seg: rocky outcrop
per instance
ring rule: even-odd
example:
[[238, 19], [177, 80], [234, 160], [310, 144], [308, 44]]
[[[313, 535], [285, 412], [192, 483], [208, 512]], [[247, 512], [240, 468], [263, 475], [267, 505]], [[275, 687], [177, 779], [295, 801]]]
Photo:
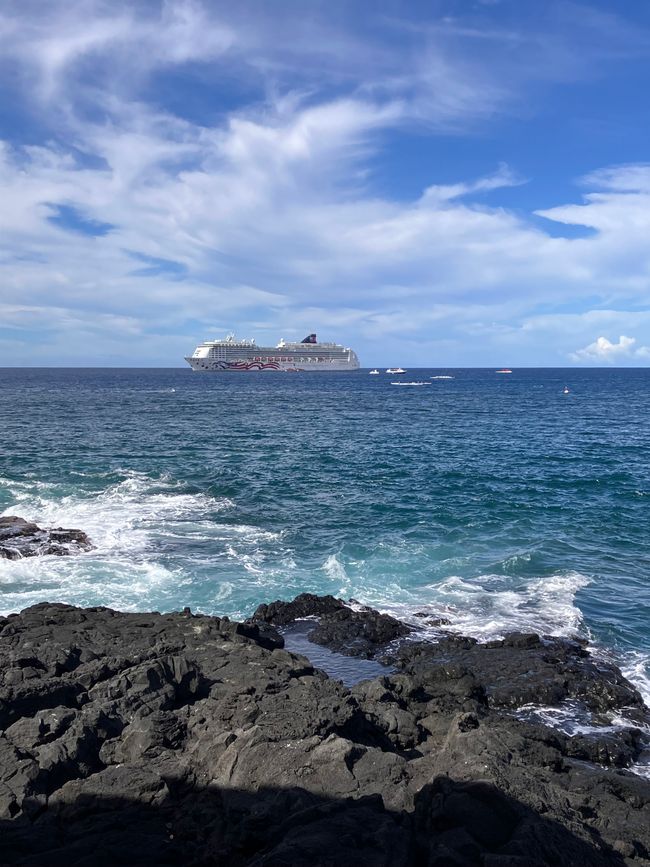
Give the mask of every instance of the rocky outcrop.
[[44, 529], [35, 524], [17, 516], [0, 516], [0, 559], [9, 559], [13, 560], [40, 555], [58, 555], [63, 556], [90, 550], [93, 546], [88, 536], [83, 531], [75, 529], [54, 528]]
[[357, 604], [353, 607], [332, 596], [319, 597], [313, 594], [303, 593], [290, 602], [277, 601], [259, 606], [251, 618], [252, 622], [264, 622], [283, 627], [299, 619], [316, 618], [313, 629], [307, 634], [310, 641], [327, 647], [333, 651], [349, 655], [369, 658], [377, 656], [379, 650], [385, 650], [390, 643], [409, 634], [412, 629], [391, 616]]
[[[597, 665], [581, 644], [520, 635], [484, 646], [462, 638], [427, 646], [409, 638], [396, 649], [380, 629], [365, 647], [389, 648], [395, 670], [349, 689], [314, 668], [306, 657], [288, 653], [269, 616], [244, 624], [193, 614], [125, 614], [106, 609], [43, 604], [0, 620], [0, 863], [28, 865], [294, 865], [484, 865], [488, 867], [650, 864], [650, 782], [620, 768], [638, 757], [643, 745], [640, 727], [649, 718], [639, 695], [614, 667]], [[615, 712], [633, 717], [638, 726], [573, 737], [519, 716], [537, 684], [540, 701], [578, 702], [597, 724]], [[360, 620], [340, 614], [346, 606], [326, 601], [323, 614], [349, 623], [351, 648], [357, 647]], [[304, 599], [292, 610], [304, 611]]]

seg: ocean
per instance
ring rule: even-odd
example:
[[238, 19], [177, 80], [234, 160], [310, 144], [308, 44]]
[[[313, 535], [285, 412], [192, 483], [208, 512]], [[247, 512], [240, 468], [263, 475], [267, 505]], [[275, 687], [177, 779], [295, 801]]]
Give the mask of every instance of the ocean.
[[[0, 560], [0, 611], [5, 614], [44, 600], [136, 610], [192, 610], [240, 618], [251, 614], [259, 603], [307, 591], [353, 598], [408, 620], [434, 639], [443, 629], [490, 640], [514, 629], [588, 638], [596, 652], [614, 658], [650, 702], [650, 369], [518, 369], [508, 376], [484, 369], [417, 369], [400, 377], [363, 371], [338, 374], [197, 374], [185, 369], [1, 369], [0, 374], [0, 513], [19, 515], [45, 525], [80, 528], [89, 534], [96, 549], [80, 556]], [[395, 381], [428, 383], [418, 387], [394, 386]]]

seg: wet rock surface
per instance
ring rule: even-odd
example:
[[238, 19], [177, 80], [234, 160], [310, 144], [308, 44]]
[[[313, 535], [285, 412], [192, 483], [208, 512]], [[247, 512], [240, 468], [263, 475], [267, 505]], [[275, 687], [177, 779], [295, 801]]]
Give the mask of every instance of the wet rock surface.
[[9, 559], [14, 560], [32, 556], [47, 555], [55, 555], [64, 556], [89, 550], [93, 547], [89, 538], [83, 531], [75, 529], [55, 528], [44, 529], [35, 524], [17, 516], [0, 516], [0, 559]]
[[318, 618], [308, 636], [310, 641], [346, 655], [370, 658], [377, 656], [379, 650], [386, 648], [390, 643], [409, 634], [413, 629], [389, 615], [380, 613], [368, 607], [357, 605], [353, 608], [332, 596], [319, 596], [305, 593], [298, 596], [291, 602], [277, 601], [259, 606], [251, 618], [252, 622], [263, 622], [280, 626], [285, 626], [299, 619]]
[[556, 706], [570, 699], [578, 701], [594, 714], [623, 710], [627, 718], [642, 724], [649, 719], [640, 693], [624, 677], [615, 665], [594, 658], [587, 650], [583, 642], [562, 638], [545, 638], [532, 634], [514, 633], [501, 640], [479, 644], [475, 639], [463, 637], [448, 637], [436, 643], [424, 642], [405, 643], [388, 659], [401, 670], [414, 677], [425, 677], [432, 671], [463, 670], [476, 681], [488, 706], [494, 708], [519, 708], [528, 704]]
[[[368, 612], [364, 654], [389, 652], [395, 670], [349, 689], [315, 669], [306, 657], [287, 652], [273, 622], [287, 624], [315, 605], [302, 599], [291, 609], [277, 607], [247, 624], [193, 614], [125, 614], [102, 608], [83, 609], [44, 603], [0, 621], [0, 864], [45, 865], [374, 865], [509, 865], [650, 865], [650, 782], [621, 768], [635, 759], [643, 747], [640, 727], [649, 719], [639, 695], [614, 666], [597, 663], [580, 643], [517, 634], [487, 645], [456, 637], [431, 646], [406, 637], [398, 647], [376, 612]], [[542, 702], [576, 700], [598, 721], [614, 713], [635, 719], [636, 726], [575, 737], [516, 716], [533, 698]], [[322, 603], [322, 619], [335, 618], [336, 628], [317, 633], [339, 647], [348, 623], [350, 653], [359, 648], [360, 621], [329, 600]]]

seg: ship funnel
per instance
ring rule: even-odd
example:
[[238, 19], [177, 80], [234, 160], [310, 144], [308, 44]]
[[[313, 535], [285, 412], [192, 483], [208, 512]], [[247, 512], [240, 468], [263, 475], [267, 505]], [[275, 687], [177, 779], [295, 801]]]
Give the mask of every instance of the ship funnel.
[[303, 339], [301, 342], [307, 344], [313, 344], [317, 343], [317, 338], [315, 333], [312, 333]]

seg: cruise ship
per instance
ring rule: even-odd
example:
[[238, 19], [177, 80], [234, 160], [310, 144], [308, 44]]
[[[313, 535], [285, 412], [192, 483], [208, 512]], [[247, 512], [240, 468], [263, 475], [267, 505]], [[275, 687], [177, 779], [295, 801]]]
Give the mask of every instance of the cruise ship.
[[251, 339], [238, 339], [232, 333], [224, 338], [206, 341], [198, 345], [192, 355], [185, 358], [193, 371], [219, 372], [281, 371], [286, 372], [319, 371], [331, 372], [357, 370], [360, 366], [356, 353], [351, 349], [338, 344], [327, 342], [318, 342], [316, 334], [310, 334], [300, 342], [286, 342], [282, 338], [276, 347], [260, 347]]

